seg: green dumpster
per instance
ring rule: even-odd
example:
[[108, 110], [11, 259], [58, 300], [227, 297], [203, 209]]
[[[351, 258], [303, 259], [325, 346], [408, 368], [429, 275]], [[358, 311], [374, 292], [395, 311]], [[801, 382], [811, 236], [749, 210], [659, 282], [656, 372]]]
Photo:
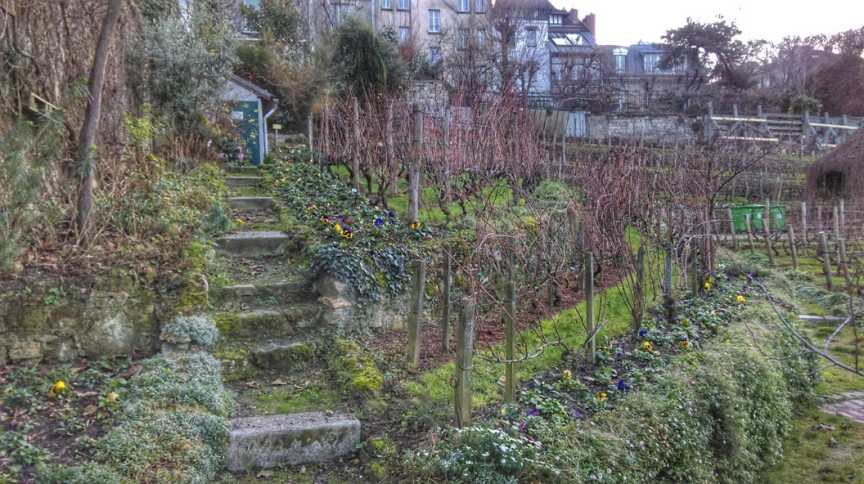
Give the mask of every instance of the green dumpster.
[[742, 233], [746, 232], [746, 221], [745, 223], [746, 214], [749, 213], [745, 206], [730, 206], [729, 209], [731, 212], [731, 216], [733, 225], [735, 232], [739, 232]]
[[746, 233], [746, 218], [749, 214], [751, 223], [751, 230], [762, 229], [762, 219], [764, 216], [764, 205], [742, 205], [738, 206], [733, 206], [729, 207], [731, 211], [733, 224], [736, 232], [742, 233]]
[[759, 231], [760, 232], [764, 230], [763, 220], [765, 213], [765, 205], [754, 205], [748, 205], [751, 222], [751, 229], [755, 232]]
[[784, 230], [786, 227], [786, 206], [780, 205], [772, 205], [770, 208], [770, 224], [769, 226], [771, 230]]
[[[765, 205], [754, 204], [729, 207], [732, 213], [732, 220], [736, 232], [746, 233], [746, 216], [750, 215], [751, 230], [755, 232], [764, 230], [763, 220], [765, 215]], [[786, 206], [771, 206], [769, 210], [769, 226], [771, 230], [780, 230], [785, 229], [786, 225], [785, 221], [786, 217]]]

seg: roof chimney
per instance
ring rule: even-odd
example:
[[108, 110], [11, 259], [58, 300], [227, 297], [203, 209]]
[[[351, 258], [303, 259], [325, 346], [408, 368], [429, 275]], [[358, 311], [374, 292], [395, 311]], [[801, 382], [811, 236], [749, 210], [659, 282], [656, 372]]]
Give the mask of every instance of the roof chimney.
[[591, 13], [586, 16], [582, 21], [593, 35], [594, 35], [596, 39], [596, 19], [595, 14]]
[[579, 14], [578, 9], [572, 8], [571, 7], [570, 13], [569, 11], [568, 17], [571, 23], [577, 23], [579, 20]]

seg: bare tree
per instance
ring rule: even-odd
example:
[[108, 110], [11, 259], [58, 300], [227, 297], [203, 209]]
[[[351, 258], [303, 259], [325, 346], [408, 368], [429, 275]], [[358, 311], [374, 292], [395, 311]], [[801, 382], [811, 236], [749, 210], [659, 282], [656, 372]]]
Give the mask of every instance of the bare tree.
[[97, 43], [88, 83], [89, 100], [86, 115], [78, 137], [78, 143], [74, 158], [81, 171], [81, 175], [77, 208], [77, 224], [78, 232], [85, 244], [89, 244], [92, 238], [89, 222], [93, 204], [93, 190], [95, 166], [95, 148], [94, 144], [99, 125], [99, 120], [101, 113], [103, 86], [105, 79], [105, 69], [114, 29], [119, 19], [123, 5], [123, 0], [110, 0]]
[[540, 82], [543, 75], [549, 68], [548, 56], [544, 50], [545, 40], [547, 36], [543, 22], [539, 22], [537, 7], [515, 0], [498, 0], [489, 14], [489, 23], [492, 28], [491, 35], [491, 44], [498, 87], [501, 92], [519, 92], [524, 102], [530, 92], [535, 89]]
[[624, 85], [622, 77], [616, 72], [612, 56], [608, 53], [591, 47], [576, 55], [554, 58], [551, 65], [552, 69], [551, 91], [556, 98], [562, 101], [562, 109], [586, 109], [603, 112], [607, 110], [617, 97], [617, 93], [621, 91]]

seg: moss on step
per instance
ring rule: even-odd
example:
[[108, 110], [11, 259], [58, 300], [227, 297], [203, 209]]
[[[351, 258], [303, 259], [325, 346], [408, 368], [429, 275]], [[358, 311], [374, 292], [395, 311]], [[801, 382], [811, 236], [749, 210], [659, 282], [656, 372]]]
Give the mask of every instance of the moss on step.
[[242, 329], [242, 325], [240, 319], [236, 313], [228, 312], [214, 314], [212, 317], [220, 334], [220, 335], [226, 338], [240, 333]]
[[341, 393], [337, 390], [327, 385], [322, 381], [302, 380], [294, 381], [289, 379], [284, 386], [266, 386], [259, 390], [241, 392], [237, 397], [241, 406], [258, 415], [266, 415], [328, 410], [342, 410]]
[[327, 359], [328, 368], [347, 391], [357, 398], [364, 399], [377, 396], [383, 384], [383, 377], [370, 354], [354, 342], [342, 339], [336, 339], [333, 343], [334, 347]]

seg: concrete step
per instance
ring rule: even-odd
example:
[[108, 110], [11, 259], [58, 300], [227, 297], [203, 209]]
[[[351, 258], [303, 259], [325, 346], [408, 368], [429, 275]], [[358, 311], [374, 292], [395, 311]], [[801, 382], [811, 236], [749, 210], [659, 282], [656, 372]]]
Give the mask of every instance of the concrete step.
[[255, 186], [259, 186], [263, 181], [263, 177], [256, 176], [230, 175], [226, 176], [226, 181], [229, 187], [238, 187]]
[[317, 294], [308, 281], [302, 280], [284, 281], [271, 283], [255, 284], [239, 284], [222, 288], [220, 295], [220, 308], [224, 309], [243, 308], [256, 308], [270, 305], [303, 302], [312, 302], [317, 300]]
[[279, 466], [328, 461], [354, 452], [359, 444], [361, 436], [361, 423], [351, 414], [299, 413], [291, 414], [238, 418], [231, 421], [232, 429], [227, 453], [229, 470], [235, 472], [256, 469], [267, 469]]
[[278, 310], [268, 309], [260, 309], [235, 313], [228, 312], [215, 314], [214, 318], [222, 338], [228, 340], [261, 340], [269, 338], [291, 336], [301, 329], [308, 329], [317, 326], [322, 308], [320, 304], [316, 302], [292, 304]]
[[305, 362], [309, 362], [314, 356], [314, 350], [313, 346], [306, 342], [274, 341], [253, 348], [249, 353], [249, 358], [252, 364], [258, 369], [270, 371], [290, 371], [296, 363]]
[[238, 196], [236, 197], [229, 197], [227, 201], [230, 207], [234, 209], [244, 210], [251, 209], [266, 209], [273, 205], [273, 198], [265, 196]]
[[289, 236], [282, 232], [264, 231], [258, 232], [240, 232], [226, 235], [215, 239], [216, 243], [217, 253], [221, 255], [233, 256], [250, 257], [265, 255], [278, 255], [284, 253], [286, 247], [290, 241]]
[[244, 166], [240, 167], [230, 167], [226, 168], [227, 175], [257, 175], [261, 173], [261, 168], [258, 166]]

